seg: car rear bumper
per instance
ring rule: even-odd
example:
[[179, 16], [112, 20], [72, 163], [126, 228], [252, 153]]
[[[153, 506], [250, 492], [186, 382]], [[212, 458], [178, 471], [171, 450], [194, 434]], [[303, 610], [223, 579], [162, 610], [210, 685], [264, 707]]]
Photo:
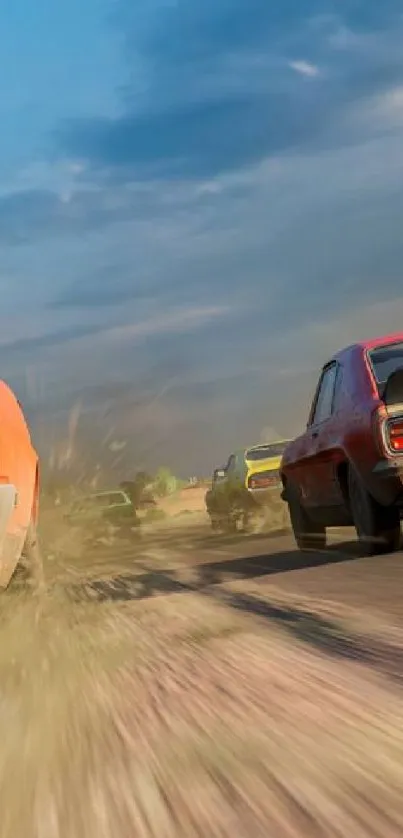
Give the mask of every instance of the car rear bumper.
[[399, 479], [403, 482], [403, 462], [400, 458], [395, 460], [380, 460], [375, 466], [372, 471], [373, 476], [382, 479], [388, 479], [392, 478]]
[[268, 487], [260, 488], [252, 488], [248, 487], [248, 492], [253, 501], [259, 505], [264, 505], [272, 500], [274, 496], [279, 496], [280, 491], [282, 484], [280, 483]]
[[0, 545], [2, 545], [9, 529], [10, 520], [12, 516], [17, 503], [17, 492], [15, 487], [10, 483], [0, 483]]
[[372, 470], [371, 477], [371, 490], [374, 497], [383, 505], [397, 505], [403, 508], [403, 459], [397, 458], [378, 461]]
[[25, 542], [26, 533], [15, 530], [15, 526], [13, 526], [13, 515], [18, 499], [17, 492], [15, 486], [9, 483], [2, 483], [0, 486], [0, 589], [7, 586], [19, 559]]

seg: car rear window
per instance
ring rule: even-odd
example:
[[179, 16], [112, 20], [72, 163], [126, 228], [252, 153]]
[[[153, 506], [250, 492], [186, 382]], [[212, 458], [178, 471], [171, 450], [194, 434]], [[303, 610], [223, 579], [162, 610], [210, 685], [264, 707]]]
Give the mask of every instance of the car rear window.
[[91, 495], [86, 497], [73, 506], [72, 508], [74, 512], [89, 511], [97, 508], [101, 508], [119, 504], [127, 504], [127, 498], [123, 493], [117, 492], [113, 492], [111, 493], [103, 493]]
[[250, 449], [246, 453], [246, 459], [250, 461], [256, 461], [263, 460], [268, 458], [282, 456], [286, 447], [288, 443], [286, 442], [278, 442]]
[[125, 504], [127, 503], [127, 498], [123, 493], [117, 492], [109, 493], [102, 494], [95, 496], [97, 504], [104, 506]]
[[369, 352], [369, 357], [376, 379], [378, 383], [385, 383], [391, 374], [396, 370], [403, 367], [403, 342], [402, 342], [379, 347]]

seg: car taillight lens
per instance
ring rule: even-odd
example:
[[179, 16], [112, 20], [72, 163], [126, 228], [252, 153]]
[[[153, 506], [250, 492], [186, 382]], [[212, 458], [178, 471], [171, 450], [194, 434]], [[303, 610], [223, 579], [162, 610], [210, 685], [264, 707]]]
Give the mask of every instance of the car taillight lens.
[[397, 453], [403, 452], [403, 418], [394, 420], [390, 420], [387, 425], [387, 430], [389, 445], [391, 450]]
[[403, 418], [402, 414], [394, 417], [389, 415], [386, 406], [380, 405], [375, 410], [373, 416], [373, 425], [374, 435], [378, 445], [380, 454], [383, 456], [393, 454], [403, 454]]

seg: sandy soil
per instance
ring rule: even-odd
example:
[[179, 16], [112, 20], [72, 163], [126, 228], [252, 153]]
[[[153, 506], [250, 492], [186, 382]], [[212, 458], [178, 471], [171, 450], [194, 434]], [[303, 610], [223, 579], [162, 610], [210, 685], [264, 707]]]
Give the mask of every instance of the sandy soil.
[[183, 512], [203, 512], [205, 509], [205, 495], [208, 487], [185, 488], [171, 497], [163, 498], [158, 501], [158, 505], [167, 515], [172, 516], [183, 514]]
[[[231, 607], [233, 593], [254, 595], [253, 581], [220, 579], [210, 588], [170, 578], [171, 588], [162, 586], [177, 549], [179, 569], [192, 557], [186, 535], [164, 547], [164, 538], [95, 555], [74, 554], [69, 534], [60, 527], [58, 544], [46, 544], [48, 591], [34, 599], [11, 592], [4, 595], [0, 621], [0, 712], [2, 716], [2, 747], [0, 753], [0, 838], [191, 838], [195, 836], [301, 838], [397, 838], [403, 831], [402, 777], [403, 773], [402, 630], [386, 621], [367, 625], [365, 615], [354, 609], [321, 608], [321, 602], [283, 592], [266, 612]], [[136, 588], [124, 598], [109, 587], [106, 596], [85, 599], [87, 578], [110, 575], [113, 564], [115, 574], [128, 570], [143, 583], [145, 574], [153, 578], [157, 595], [136, 599]]]

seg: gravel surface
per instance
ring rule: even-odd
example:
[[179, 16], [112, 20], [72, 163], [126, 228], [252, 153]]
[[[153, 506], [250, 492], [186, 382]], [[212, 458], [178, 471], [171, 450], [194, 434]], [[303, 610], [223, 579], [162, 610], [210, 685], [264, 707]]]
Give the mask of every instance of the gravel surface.
[[168, 538], [163, 533], [140, 544], [106, 547], [92, 556], [47, 545], [48, 590], [35, 600], [13, 593], [5, 595], [0, 620], [0, 713], [2, 717], [2, 747], [0, 753], [0, 836], [4, 838], [186, 838], [194, 836], [301, 838], [396, 838], [403, 833], [403, 695], [400, 678], [403, 655], [403, 636], [398, 608], [400, 555], [375, 560], [357, 559], [353, 549], [303, 556], [296, 554], [288, 537], [218, 540], [196, 527]]

